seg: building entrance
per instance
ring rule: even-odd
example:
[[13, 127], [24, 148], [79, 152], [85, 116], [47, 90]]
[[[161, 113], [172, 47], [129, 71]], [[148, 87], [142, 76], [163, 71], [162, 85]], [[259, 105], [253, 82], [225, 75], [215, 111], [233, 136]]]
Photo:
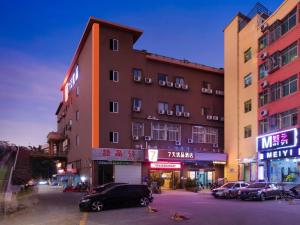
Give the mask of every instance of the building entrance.
[[171, 171], [165, 170], [159, 171], [161, 170], [156, 171], [156, 170], [154, 171], [150, 171], [150, 181], [153, 182], [157, 182], [158, 185], [163, 189], [173, 189], [180, 188], [180, 171]]

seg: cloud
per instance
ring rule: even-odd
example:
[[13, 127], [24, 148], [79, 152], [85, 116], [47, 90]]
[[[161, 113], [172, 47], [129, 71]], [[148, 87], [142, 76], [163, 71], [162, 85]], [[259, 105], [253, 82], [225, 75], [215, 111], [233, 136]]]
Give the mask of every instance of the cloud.
[[26, 53], [10, 49], [0, 48], [0, 129], [0, 140], [4, 139], [19, 145], [22, 144], [28, 145], [28, 143], [37, 145], [45, 142], [47, 133], [56, 127], [55, 111], [61, 99], [61, 94], [59, 89], [67, 67], [59, 62], [47, 59], [40, 58], [36, 58]]

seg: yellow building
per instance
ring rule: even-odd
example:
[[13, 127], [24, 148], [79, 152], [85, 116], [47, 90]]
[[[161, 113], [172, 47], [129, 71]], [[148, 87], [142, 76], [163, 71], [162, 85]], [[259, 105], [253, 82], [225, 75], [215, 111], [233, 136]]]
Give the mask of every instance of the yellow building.
[[260, 31], [260, 26], [270, 13], [266, 8], [259, 4], [252, 10], [252, 15], [246, 16], [240, 13], [237, 14], [224, 30], [224, 66], [225, 72], [224, 79], [225, 87], [224, 118], [225, 122], [224, 133], [225, 151], [228, 155], [227, 164], [225, 168], [225, 177], [230, 181], [239, 180], [252, 181], [256, 180], [257, 174], [256, 150], [258, 97], [257, 96], [258, 64], [257, 59], [258, 43], [258, 39]]

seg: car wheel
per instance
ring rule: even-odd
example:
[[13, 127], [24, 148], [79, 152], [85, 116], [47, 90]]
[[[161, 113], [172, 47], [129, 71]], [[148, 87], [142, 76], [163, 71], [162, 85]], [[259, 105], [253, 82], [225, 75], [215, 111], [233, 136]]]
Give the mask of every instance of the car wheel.
[[149, 205], [150, 202], [148, 198], [146, 197], [142, 197], [140, 200], [139, 204], [141, 207], [145, 207]]
[[261, 193], [260, 198], [261, 201], [265, 201], [266, 199], [266, 197], [264, 193]]
[[99, 212], [103, 210], [103, 203], [99, 201], [94, 201], [93, 203], [92, 201], [91, 207], [92, 211]]

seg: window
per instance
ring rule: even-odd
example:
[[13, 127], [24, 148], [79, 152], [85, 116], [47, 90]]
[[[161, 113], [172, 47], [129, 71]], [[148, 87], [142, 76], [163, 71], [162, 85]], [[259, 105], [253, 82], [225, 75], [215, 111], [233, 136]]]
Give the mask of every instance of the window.
[[292, 12], [287, 15], [282, 21], [281, 29], [282, 35], [289, 31], [292, 28], [296, 25], [296, 7]]
[[280, 98], [281, 89], [280, 85], [281, 84], [277, 82], [277, 83], [272, 84], [270, 88], [270, 102], [276, 101], [276, 100]]
[[267, 62], [264, 63], [259, 66], [259, 78], [261, 79], [267, 76], [268, 74], [268, 66]]
[[178, 104], [176, 104], [175, 107], [175, 112], [182, 112], [183, 114], [184, 110], [184, 105]]
[[114, 113], [118, 113], [118, 102], [112, 101], [111, 102], [110, 100], [109, 105], [110, 112]]
[[133, 101], [133, 108], [141, 108], [142, 101], [140, 100], [142, 99], [134, 98]]
[[119, 51], [119, 41], [116, 39], [110, 39], [110, 50], [117, 51]]
[[79, 86], [77, 86], [76, 89], [76, 96], [79, 96]]
[[167, 133], [166, 124], [160, 123], [152, 123], [151, 126], [151, 133], [153, 140], [167, 140]]
[[260, 134], [263, 134], [268, 132], [268, 125], [269, 127], [268, 119], [262, 119], [264, 120], [260, 120], [259, 123], [259, 128]]
[[79, 143], [79, 135], [76, 135], [76, 144], [78, 147]]
[[297, 86], [298, 80], [297, 75], [295, 75], [286, 80], [282, 82], [282, 97], [286, 96], [293, 93], [297, 91]]
[[133, 122], [132, 125], [132, 136], [143, 137], [144, 135], [144, 124], [139, 122]]
[[109, 139], [111, 143], [118, 143], [119, 141], [119, 133], [117, 132], [109, 132]]
[[159, 102], [158, 105], [158, 111], [167, 111], [168, 109], [168, 103], [163, 102]]
[[79, 121], [79, 111], [76, 111], [76, 121]]
[[163, 74], [159, 73], [158, 76], [158, 81], [167, 81], [168, 80], [168, 76], [165, 74]]
[[263, 106], [267, 104], [268, 102], [268, 91], [266, 90], [262, 92], [259, 94], [259, 102], [260, 106]]
[[182, 77], [176, 77], [176, 81], [175, 79], [176, 84], [184, 85], [185, 83], [184, 78]]
[[268, 42], [268, 37], [269, 36], [265, 35], [259, 39], [259, 50], [261, 50], [265, 48], [266, 46], [267, 48]]
[[115, 70], [111, 70], [109, 75], [109, 79], [112, 81], [117, 82], [119, 81], [119, 72]]
[[280, 121], [279, 114], [275, 114], [269, 117], [269, 130], [270, 132], [278, 130], [280, 127]]
[[277, 69], [281, 66], [280, 62], [281, 62], [280, 52], [278, 51], [274, 53], [269, 57], [268, 61], [269, 63], [269, 70], [272, 71], [276, 70]]
[[168, 124], [167, 127], [167, 137], [168, 141], [181, 141], [181, 126], [176, 124]]
[[245, 62], [249, 61], [252, 57], [252, 49], [250, 48], [244, 52], [244, 62]]
[[281, 129], [293, 126], [297, 124], [297, 117], [298, 111], [297, 109], [293, 109], [282, 113], [280, 113], [280, 129]]
[[204, 88], [211, 89], [211, 84], [209, 82], [203, 81], [202, 84], [203, 89]]
[[140, 81], [142, 77], [142, 70], [140, 69], [134, 68], [132, 71], [133, 75], [133, 79], [136, 81]]
[[298, 50], [297, 46], [297, 42], [294, 43], [282, 51], [281, 55], [282, 65], [282, 66], [287, 64], [295, 60], [295, 59], [298, 55], [297, 48]]
[[252, 74], [251, 73], [247, 75], [244, 77], [244, 87], [247, 87], [251, 85], [252, 83]]
[[246, 113], [251, 111], [252, 107], [251, 99], [244, 102], [244, 112]]
[[252, 131], [251, 133], [251, 125], [244, 127], [244, 138], [246, 138], [251, 137], [252, 133], [251, 135]]
[[270, 29], [269, 34], [269, 42], [270, 44], [277, 40], [279, 37], [280, 39], [281, 33], [281, 28], [280, 21], [277, 21], [275, 22], [271, 25], [269, 31]]
[[201, 110], [201, 115], [204, 116], [208, 115], [209, 111], [209, 109], [205, 107], [202, 107]]
[[214, 144], [218, 144], [218, 129], [209, 127], [195, 126], [193, 126], [192, 129], [192, 138], [194, 143], [203, 143]]

